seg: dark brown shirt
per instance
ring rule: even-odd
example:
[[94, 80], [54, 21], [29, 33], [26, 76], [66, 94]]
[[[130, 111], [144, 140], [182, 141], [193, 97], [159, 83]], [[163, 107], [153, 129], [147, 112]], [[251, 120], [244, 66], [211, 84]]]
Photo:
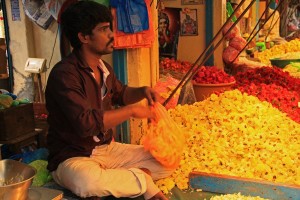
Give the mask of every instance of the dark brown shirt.
[[90, 156], [94, 147], [98, 145], [110, 143], [112, 139], [112, 130], [104, 130], [103, 126], [103, 111], [112, 109], [113, 105], [123, 105], [123, 96], [126, 85], [123, 85], [116, 77], [111, 66], [104, 62], [109, 73], [106, 79], [106, 93], [101, 96], [101, 87], [96, 81], [92, 74], [92, 70], [87, 64], [79, 55], [75, 49], [70, 55], [55, 65], [49, 75], [45, 94], [46, 98], [46, 107], [49, 113], [48, 117], [49, 129], [47, 137], [47, 143], [50, 154], [48, 160], [48, 170], [55, 171], [59, 164], [65, 160], [72, 157]]

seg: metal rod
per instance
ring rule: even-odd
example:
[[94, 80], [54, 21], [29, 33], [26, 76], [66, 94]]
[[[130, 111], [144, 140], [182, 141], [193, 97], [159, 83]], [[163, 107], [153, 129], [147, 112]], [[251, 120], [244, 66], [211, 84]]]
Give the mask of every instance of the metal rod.
[[[199, 69], [208, 59], [214, 52], [215, 51], [211, 51], [205, 58], [192, 74], [187, 80], [184, 85], [185, 86], [192, 77], [197, 73]], [[245, 16], [244, 15], [253, 4], [255, 1], [256, 0], [252, 1], [249, 5], [244, 11], [241, 16]], [[219, 41], [216, 46], [213, 50], [219, 46], [224, 38], [223, 36]], [[226, 36], [229, 31], [225, 34], [223, 35]]]
[[[227, 24], [235, 15], [237, 11], [242, 5], [246, 0], [242, 0], [238, 5], [237, 7], [234, 11], [222, 26], [215, 36], [214, 36], [212, 40], [206, 48], [193, 64], [188, 71], [184, 76], [180, 82], [176, 87], [171, 93], [170, 95], [163, 104], [165, 106], [171, 99], [180, 87], [185, 80], [192, 72], [196, 65], [199, 61], [212, 45], [216, 39], [219, 34], [220, 34], [222, 30]], [[239, 16], [235, 23], [234, 23], [226, 33], [225, 35], [231, 31], [235, 25], [236, 25], [243, 15]]]
[[[254, 28], [252, 30], [248, 38], [250, 38], [256, 29], [262, 19], [266, 12], [266, 8], [260, 17]], [[268, 8], [271, 2], [267, 5]]]
[[[203, 63], [207, 61], [207, 59], [211, 56], [213, 52], [220, 44], [224, 38], [235, 26], [241, 19], [253, 4], [256, 0], [252, 0], [252, 1], [248, 6], [237, 19], [226, 32], [219, 41], [216, 46], [216, 47], [213, 48], [210, 53], [209, 56], [206, 57], [205, 61], [200, 64], [195, 71], [194, 68], [195, 68], [196, 65], [203, 56], [210, 48], [215, 41], [217, 37], [222, 31], [223, 29], [228, 23], [235, 15], [237, 11], [242, 5], [245, 1], [246, 0], [242, 0], [232, 14], [226, 21], [222, 26], [209, 44], [206, 48], [194, 63], [189, 70], [184, 76], [180, 82], [165, 101], [163, 104], [165, 106], [171, 99], [177, 91], [181, 85], [185, 86], [187, 83], [193, 76], [203, 64]], [[191, 77], [190, 75], [191, 73], [192, 73]], [[194, 73], [191, 72], [193, 72], [193, 69], [194, 71]], [[188, 79], [185, 78], [189, 77], [188, 78]], [[185, 82], [184, 84], [182, 83]]]

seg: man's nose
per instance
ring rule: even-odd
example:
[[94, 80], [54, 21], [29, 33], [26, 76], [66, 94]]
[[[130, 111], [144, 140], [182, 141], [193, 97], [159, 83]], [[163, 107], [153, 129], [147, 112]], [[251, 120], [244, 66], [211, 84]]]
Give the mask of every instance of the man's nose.
[[109, 35], [109, 36], [111, 39], [114, 35], [113, 31], [110, 29], [108, 30], [110, 30]]

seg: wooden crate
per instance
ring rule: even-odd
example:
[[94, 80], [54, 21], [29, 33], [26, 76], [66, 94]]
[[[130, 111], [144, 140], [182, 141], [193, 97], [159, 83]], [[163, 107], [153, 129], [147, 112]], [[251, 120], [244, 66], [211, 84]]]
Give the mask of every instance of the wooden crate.
[[33, 105], [34, 114], [35, 116], [39, 116], [43, 114], [44, 114], [48, 115], [48, 111], [47, 111], [45, 103], [34, 102]]
[[6, 109], [0, 110], [0, 140], [8, 140], [16, 138], [27, 133], [32, 132], [35, 130], [35, 124], [34, 119], [33, 104], [31, 103], [29, 104], [22, 104], [15, 107], [13, 107]]
[[15, 154], [19, 154], [22, 153], [22, 148], [31, 146], [35, 148], [33, 149], [40, 148], [40, 140], [39, 136], [40, 132], [38, 131], [32, 131], [34, 132], [25, 133], [20, 136], [14, 138], [9, 140], [5, 140], [1, 141], [0, 139], [0, 144], [4, 144], [8, 145], [9, 151]]

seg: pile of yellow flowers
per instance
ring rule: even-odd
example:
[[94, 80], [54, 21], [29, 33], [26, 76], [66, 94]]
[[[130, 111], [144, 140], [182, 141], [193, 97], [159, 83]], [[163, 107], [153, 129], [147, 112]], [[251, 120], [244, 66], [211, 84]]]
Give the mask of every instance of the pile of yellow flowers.
[[288, 72], [291, 76], [296, 78], [300, 78], [300, 63], [294, 63], [290, 64], [284, 67], [283, 71], [286, 72]]
[[283, 60], [293, 60], [300, 59], [300, 52], [298, 51], [296, 52], [289, 52], [282, 55], [281, 54], [279, 58]]
[[224, 93], [218, 96], [213, 94], [206, 100], [189, 105], [178, 105], [173, 109], [168, 110], [169, 114], [180, 127], [188, 134], [187, 145], [184, 150], [182, 155], [182, 159], [179, 166], [173, 174], [169, 177], [155, 182], [164, 193], [168, 193], [175, 185], [182, 190], [188, 189], [188, 176], [190, 172], [195, 171], [220, 174], [256, 179], [272, 181], [276, 182], [300, 185], [300, 125], [286, 116], [286, 114], [281, 112], [266, 101], [263, 102], [254, 96], [243, 94], [238, 90], [224, 92]]
[[239, 193], [235, 194], [229, 194], [217, 196], [211, 197], [210, 200], [268, 200], [264, 198], [263, 198], [256, 196], [258, 197], [246, 196], [242, 195]]
[[288, 42], [278, 45], [273, 46], [273, 47], [262, 52], [259, 52], [257, 56], [257, 57], [260, 61], [261, 62], [267, 65], [271, 65], [270, 60], [272, 58], [281, 57], [281, 55], [292, 52], [299, 52], [300, 50], [300, 39], [296, 39], [294, 40], [290, 40], [292, 41]]

